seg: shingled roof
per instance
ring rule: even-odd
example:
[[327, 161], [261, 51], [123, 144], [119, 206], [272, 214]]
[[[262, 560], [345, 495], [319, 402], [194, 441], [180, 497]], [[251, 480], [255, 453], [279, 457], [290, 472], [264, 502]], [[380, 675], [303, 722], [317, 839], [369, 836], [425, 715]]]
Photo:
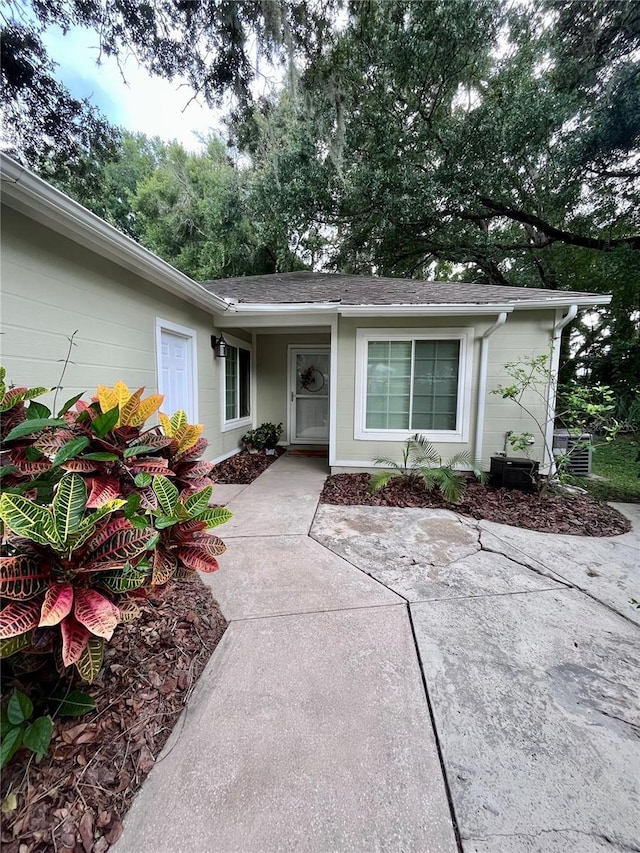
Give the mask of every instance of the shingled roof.
[[595, 303], [607, 300], [600, 294], [455, 282], [424, 281], [367, 276], [300, 271], [287, 273], [204, 281], [202, 285], [206, 290], [232, 303], [257, 304], [335, 303], [345, 306], [378, 305], [382, 306], [415, 305], [486, 305], [508, 303], [536, 303], [592, 297]]

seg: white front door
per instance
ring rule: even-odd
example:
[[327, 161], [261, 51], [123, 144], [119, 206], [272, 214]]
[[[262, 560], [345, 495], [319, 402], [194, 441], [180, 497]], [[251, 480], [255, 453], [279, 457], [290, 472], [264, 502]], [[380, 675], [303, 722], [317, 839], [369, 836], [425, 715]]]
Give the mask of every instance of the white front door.
[[290, 428], [289, 437], [290, 443], [307, 444], [329, 444], [329, 377], [330, 354], [329, 347], [307, 346], [291, 346], [289, 350], [290, 416], [289, 421]]
[[176, 411], [181, 409], [185, 411], [190, 422], [197, 420], [197, 414], [195, 404], [194, 381], [194, 337], [160, 326], [159, 331], [159, 356], [158, 360], [159, 376], [159, 393], [163, 393], [165, 398], [161, 410], [170, 416]]

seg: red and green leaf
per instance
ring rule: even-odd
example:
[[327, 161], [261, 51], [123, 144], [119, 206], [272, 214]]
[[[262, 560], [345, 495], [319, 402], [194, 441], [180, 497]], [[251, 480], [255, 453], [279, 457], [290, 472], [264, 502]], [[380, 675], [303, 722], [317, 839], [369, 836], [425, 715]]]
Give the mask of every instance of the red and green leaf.
[[119, 612], [117, 607], [107, 598], [95, 590], [82, 588], [76, 590], [74, 602], [74, 615], [78, 622], [85, 626], [92, 634], [110, 640], [119, 620]]
[[162, 585], [168, 582], [173, 576], [178, 566], [178, 561], [175, 555], [168, 551], [163, 547], [159, 546], [154, 553], [153, 560], [153, 566], [152, 585]]
[[105, 542], [116, 533], [121, 530], [131, 528], [131, 524], [129, 520], [123, 517], [109, 518], [99, 524], [89, 544], [90, 551], [98, 549]]
[[92, 636], [85, 626], [76, 621], [74, 617], [70, 615], [61, 622], [61, 631], [63, 643], [62, 648], [62, 658], [64, 666], [70, 666], [78, 661]]
[[145, 567], [136, 568], [126, 564], [120, 568], [112, 570], [100, 575], [99, 579], [99, 583], [114, 593], [121, 594], [130, 592], [142, 586], [149, 577], [149, 570]]
[[193, 546], [180, 548], [177, 554], [179, 562], [186, 568], [199, 571], [205, 573], [210, 573], [216, 571], [219, 567], [217, 560], [205, 550]]
[[180, 475], [182, 479], [187, 480], [199, 479], [202, 478], [209, 479], [214, 466], [213, 463], [202, 461], [188, 463], [180, 467]]
[[98, 508], [121, 496], [119, 480], [115, 477], [104, 476], [102, 477], [93, 477], [91, 480], [91, 490], [87, 502], [87, 508]]
[[173, 473], [168, 467], [168, 462], [166, 459], [150, 458], [144, 458], [140, 459], [136, 458], [134, 463], [130, 464], [130, 470], [133, 474], [146, 473], [153, 475], [173, 475]]
[[38, 624], [40, 616], [40, 603], [37, 599], [27, 601], [12, 601], [0, 611], [0, 640], [6, 639], [18, 636], [34, 629]]
[[40, 560], [26, 554], [21, 554], [14, 556], [0, 558], [0, 597], [21, 601], [29, 600], [45, 590], [48, 584], [48, 573]]
[[127, 519], [120, 519], [127, 524], [119, 528], [96, 547], [93, 542], [86, 562], [87, 566], [94, 565], [98, 566], [102, 563], [123, 563], [131, 560], [143, 553], [149, 545], [151, 539], [155, 532], [150, 528], [134, 528]]
[[25, 387], [15, 387], [10, 389], [4, 394], [0, 403], [0, 412], [5, 412], [22, 402], [29, 400], [47, 393], [49, 389], [42, 387], [29, 388]]
[[72, 611], [74, 596], [74, 589], [70, 583], [55, 583], [50, 587], [45, 596], [41, 609], [41, 614], [39, 622], [39, 627], [53, 626], [58, 624]]
[[78, 458], [69, 460], [61, 465], [62, 469], [69, 472], [80, 473], [90, 473], [99, 469], [99, 466], [93, 462], [83, 458], [81, 459]]

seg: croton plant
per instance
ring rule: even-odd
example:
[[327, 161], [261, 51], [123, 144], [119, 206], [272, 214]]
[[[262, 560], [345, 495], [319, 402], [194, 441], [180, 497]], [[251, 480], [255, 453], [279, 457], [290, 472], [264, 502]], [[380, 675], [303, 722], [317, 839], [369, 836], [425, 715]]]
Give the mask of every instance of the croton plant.
[[[100, 385], [90, 404], [75, 396], [55, 414], [35, 399], [48, 391], [44, 388], [6, 388], [4, 368], [0, 368], [0, 436], [2, 491], [0, 498], [1, 539], [0, 548], [0, 657], [53, 653], [61, 669], [74, 665], [85, 680], [92, 681], [101, 667], [103, 647], [119, 624], [132, 620], [140, 611], [139, 604], [154, 588], [163, 587], [172, 579], [191, 579], [195, 571], [212, 572], [218, 568], [217, 557], [226, 549], [221, 539], [207, 531], [231, 518], [228, 509], [210, 506], [213, 484], [211, 478], [212, 464], [200, 458], [206, 447], [202, 425], [191, 425], [181, 410], [169, 416], [159, 411], [164, 398], [159, 394], [143, 398], [144, 387], [133, 392], [120, 381], [112, 388]], [[159, 425], [147, 425], [156, 413]]]

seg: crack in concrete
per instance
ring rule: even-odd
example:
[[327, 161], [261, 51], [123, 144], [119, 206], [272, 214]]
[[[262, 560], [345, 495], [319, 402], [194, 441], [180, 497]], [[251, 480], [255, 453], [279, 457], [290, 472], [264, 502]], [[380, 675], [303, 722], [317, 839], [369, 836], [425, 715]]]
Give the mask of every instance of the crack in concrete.
[[542, 829], [536, 832], [493, 833], [481, 835], [468, 836], [464, 835], [462, 837], [463, 842], [483, 841], [498, 837], [509, 838], [538, 838], [545, 834], [572, 833], [595, 839], [600, 839], [610, 845], [614, 845], [618, 850], [625, 851], [631, 851], [634, 853], [640, 853], [640, 847], [612, 837], [603, 833], [585, 831], [573, 828], [566, 827], [564, 828], [558, 828]]
[[607, 717], [618, 721], [624, 724], [629, 726], [632, 730], [640, 736], [640, 724], [635, 723], [631, 721], [613, 714], [611, 714], [604, 710], [598, 709], [599, 713]]

